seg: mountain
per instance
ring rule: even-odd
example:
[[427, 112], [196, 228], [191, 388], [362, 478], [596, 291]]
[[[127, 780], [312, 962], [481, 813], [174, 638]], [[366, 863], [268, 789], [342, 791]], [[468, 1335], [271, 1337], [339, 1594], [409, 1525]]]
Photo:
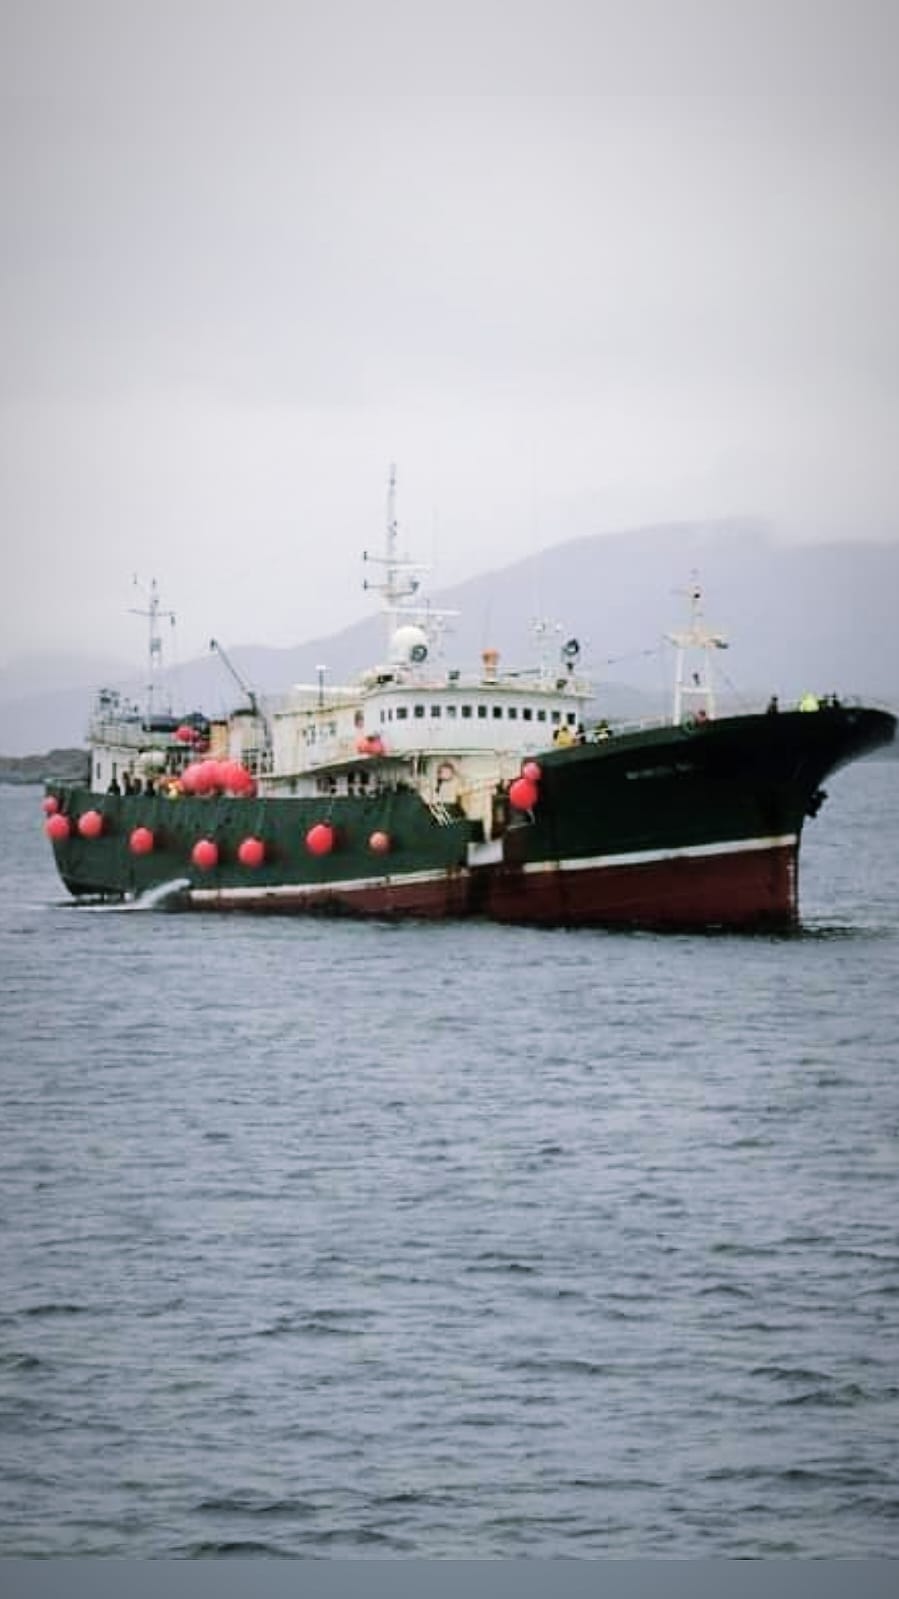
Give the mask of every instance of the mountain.
[[4, 665], [0, 674], [0, 698], [7, 699], [34, 696], [45, 692], [54, 693], [64, 684], [71, 688], [90, 688], [99, 683], [116, 680], [134, 672], [134, 664], [111, 657], [75, 654], [71, 652], [48, 652], [41, 654], [29, 654], [18, 657]]
[[[577, 539], [467, 581], [433, 596], [434, 610], [458, 611], [446, 641], [446, 657], [468, 664], [488, 645], [499, 648], [506, 666], [532, 664], [536, 657], [533, 621], [548, 621], [550, 640], [580, 639], [583, 668], [596, 680], [598, 701], [608, 715], [637, 715], [669, 702], [673, 655], [664, 635], [687, 617], [685, 594], [696, 572], [703, 590], [706, 622], [729, 637], [729, 652], [719, 656], [725, 693], [735, 702], [759, 700], [776, 690], [785, 704], [808, 688], [895, 703], [899, 696], [899, 647], [895, 618], [899, 579], [899, 547], [896, 543], [848, 542], [825, 545], [786, 545], [761, 525], [743, 520], [663, 525]], [[83, 661], [52, 678], [54, 666], [45, 659], [10, 676], [0, 691], [0, 752], [13, 756], [82, 742], [94, 687], [110, 681], [139, 698], [145, 674], [87, 670]], [[325, 663], [329, 681], [343, 681], [384, 656], [382, 617], [372, 618], [289, 649], [226, 645], [238, 673], [261, 693], [277, 693], [296, 682], [315, 682], [319, 663]], [[242, 699], [240, 690], [216, 655], [182, 665], [170, 680], [177, 710], [200, 706], [213, 714], [226, 712]]]

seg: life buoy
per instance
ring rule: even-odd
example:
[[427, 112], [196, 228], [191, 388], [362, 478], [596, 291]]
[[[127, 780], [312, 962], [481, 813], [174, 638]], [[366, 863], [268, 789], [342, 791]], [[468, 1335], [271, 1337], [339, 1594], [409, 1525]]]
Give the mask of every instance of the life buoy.
[[438, 785], [454, 780], [457, 776], [457, 770], [453, 762], [449, 761], [443, 761], [437, 768], [437, 781]]

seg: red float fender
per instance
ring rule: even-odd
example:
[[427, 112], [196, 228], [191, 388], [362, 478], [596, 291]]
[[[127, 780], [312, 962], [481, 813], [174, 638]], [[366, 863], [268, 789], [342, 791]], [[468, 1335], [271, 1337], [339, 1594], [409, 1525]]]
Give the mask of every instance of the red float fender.
[[335, 843], [335, 831], [331, 824], [319, 822], [313, 825], [306, 833], [305, 842], [307, 850], [315, 856], [322, 857], [328, 854], [333, 850]]
[[509, 791], [509, 800], [514, 809], [525, 811], [529, 811], [533, 809], [537, 802], [539, 792], [536, 784], [529, 779], [522, 776], [511, 783]]
[[218, 864], [219, 854], [218, 846], [214, 840], [207, 838], [202, 838], [195, 843], [191, 852], [191, 860], [198, 869], [205, 871], [212, 870]]
[[246, 867], [255, 868], [261, 865], [265, 856], [265, 846], [263, 841], [254, 836], [248, 836], [241, 841], [237, 853], [239, 862]]

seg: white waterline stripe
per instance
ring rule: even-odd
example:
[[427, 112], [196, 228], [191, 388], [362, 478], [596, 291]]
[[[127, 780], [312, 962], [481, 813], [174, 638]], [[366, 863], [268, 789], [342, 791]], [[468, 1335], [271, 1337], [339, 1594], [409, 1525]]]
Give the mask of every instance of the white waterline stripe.
[[253, 885], [217, 888], [192, 888], [189, 896], [192, 902], [207, 903], [234, 900], [277, 898], [376, 890], [392, 887], [442, 882], [450, 875], [448, 868], [358, 879], [334, 880], [322, 883], [294, 883], [271, 885]]
[[[468, 878], [470, 872], [461, 868], [402, 873], [371, 878], [336, 880], [324, 883], [303, 883], [190, 889], [189, 898], [194, 904], [270, 900], [292, 897], [309, 897], [326, 894], [335, 895], [444, 882], [450, 874]], [[523, 863], [521, 869], [525, 873], [542, 873], [560, 871], [598, 870], [657, 863], [679, 859], [704, 858], [763, 851], [796, 845], [797, 834], [787, 834], [768, 837], [659, 850], [640, 851], [610, 855]]]
[[618, 867], [658, 863], [678, 859], [702, 858], [764, 851], [796, 845], [797, 834], [766, 837], [722, 842], [705, 845], [677, 847], [661, 850], [638, 851], [619, 854], [524, 863], [522, 869], [525, 873], [536, 873], [556, 870], [575, 871], [590, 869], [606, 869]]

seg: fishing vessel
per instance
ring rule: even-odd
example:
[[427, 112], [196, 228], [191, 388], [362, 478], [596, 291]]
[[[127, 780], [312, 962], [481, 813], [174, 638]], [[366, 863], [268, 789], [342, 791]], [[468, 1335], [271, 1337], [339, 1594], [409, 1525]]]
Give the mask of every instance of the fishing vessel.
[[803, 827], [826, 798], [822, 783], [834, 770], [892, 741], [896, 719], [882, 708], [809, 695], [797, 706], [720, 715], [712, 660], [727, 640], [704, 625], [699, 584], [691, 587], [688, 625], [671, 635], [676, 662], [672, 712], [658, 721], [618, 726], [600, 717], [576, 637], [548, 648], [549, 630], [533, 667], [506, 669], [497, 650], [485, 649], [472, 672], [445, 664], [446, 617], [420, 598], [420, 570], [399, 556], [392, 476], [384, 554], [365, 557], [387, 618], [384, 658], [342, 687], [318, 679], [265, 702], [238, 678], [246, 700], [229, 717], [173, 716], [153, 691], [161, 663], [160, 602], [154, 582], [149, 604], [151, 688], [142, 710], [111, 689], [100, 692], [88, 732], [92, 774], [86, 787], [47, 783], [45, 824], [62, 882], [76, 898], [131, 899], [144, 896], [190, 910], [348, 914], [376, 917], [490, 918], [500, 922], [572, 927], [787, 929], [799, 918], [798, 863]]

